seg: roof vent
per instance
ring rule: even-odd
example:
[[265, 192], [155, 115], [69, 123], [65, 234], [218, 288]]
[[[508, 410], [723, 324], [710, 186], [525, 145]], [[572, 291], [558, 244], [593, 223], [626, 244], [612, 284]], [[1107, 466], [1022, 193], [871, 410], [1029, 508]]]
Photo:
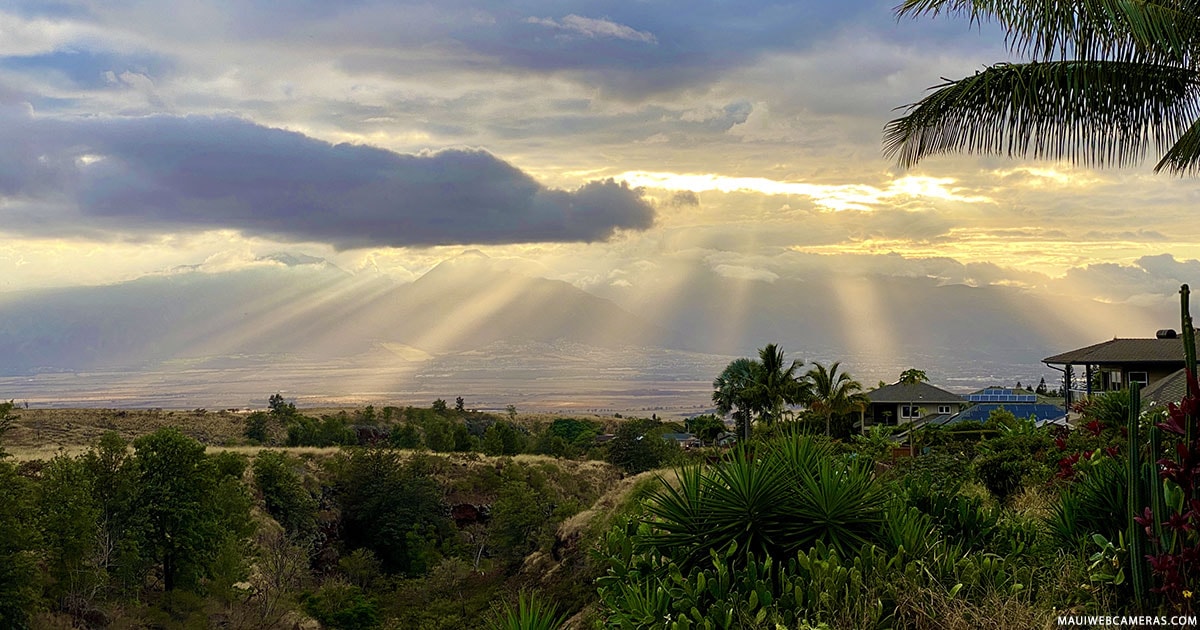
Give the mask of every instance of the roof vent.
[[1156, 339], [1177, 339], [1177, 334], [1174, 329], [1161, 329], [1156, 332]]

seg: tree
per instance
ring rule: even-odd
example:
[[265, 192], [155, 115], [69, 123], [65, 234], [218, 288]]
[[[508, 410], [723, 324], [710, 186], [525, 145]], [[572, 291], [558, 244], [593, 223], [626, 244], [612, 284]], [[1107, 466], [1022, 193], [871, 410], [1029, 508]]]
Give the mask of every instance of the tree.
[[455, 403], [455, 411], [459, 413], [465, 413], [465, 399], [461, 396], [457, 396]]
[[832, 416], [847, 413], [855, 408], [860, 401], [855, 395], [863, 389], [861, 383], [852, 379], [848, 373], [838, 373], [840, 362], [833, 362], [828, 369], [820, 363], [815, 363], [806, 376], [811, 384], [811, 398], [808, 406], [825, 419], [826, 435], [832, 436]]
[[705, 444], [712, 444], [726, 429], [724, 422], [715, 416], [710, 414], [706, 414], [695, 417], [689, 420], [687, 424], [688, 430]]
[[901, 373], [898, 382], [900, 384], [916, 384], [922, 382], [929, 382], [929, 379], [925, 371], [914, 368], [910, 368]]
[[760, 419], [769, 424], [782, 418], [784, 406], [805, 402], [810, 396], [811, 392], [807, 383], [798, 372], [803, 363], [797, 359], [786, 365], [783, 351], [774, 344], [769, 344], [759, 351], [759, 361], [762, 368], [759, 374], [758, 388], [761, 401]]
[[170, 591], [176, 588], [193, 589], [210, 570], [218, 552], [228, 537], [246, 535], [249, 521], [249, 501], [238, 506], [233, 491], [245, 492], [238, 479], [231, 479], [231, 472], [204, 454], [205, 446], [172, 428], [166, 428], [136, 439], [134, 459], [136, 498], [132, 503], [138, 513], [134, 520], [140, 525], [136, 534], [154, 559], [161, 565], [164, 589]]
[[494, 423], [486, 430], [482, 442], [482, 450], [489, 455], [505, 455], [509, 456], [518, 454], [524, 451], [526, 446], [526, 437], [517, 426], [510, 422], [501, 420]]
[[1038, 385], [1035, 391], [1036, 394], [1041, 395], [1047, 395], [1048, 391], [1046, 383], [1044, 377], [1041, 377]]
[[37, 505], [39, 509], [44, 551], [43, 558], [52, 582], [48, 590], [62, 609], [77, 612], [89, 604], [105, 583], [103, 571], [94, 560], [99, 557], [99, 535], [101, 531], [101, 507], [96, 498], [95, 479], [85, 458], [69, 458], [61, 454], [50, 461], [43, 470], [38, 488]]
[[290, 539], [306, 542], [316, 535], [318, 528], [317, 517], [318, 501], [304, 486], [299, 461], [280, 451], [262, 450], [256, 456], [252, 466], [255, 486], [262, 495], [266, 509], [284, 529]]
[[[12, 428], [13, 423], [18, 417], [10, 413], [14, 406], [13, 400], [5, 402], [0, 402], [0, 438], [3, 438], [4, 434]], [[8, 456], [3, 448], [3, 444], [0, 442], [0, 459]]]
[[270, 396], [268, 402], [271, 413], [278, 417], [287, 418], [295, 415], [297, 411], [294, 403], [288, 403], [279, 392]]
[[423, 458], [414, 458], [406, 464], [395, 450], [373, 449], [351, 449], [337, 462], [333, 483], [335, 497], [341, 508], [341, 523], [347, 550], [365, 548], [371, 550], [381, 562], [385, 571], [410, 575], [423, 575], [428, 569], [431, 557], [444, 538], [451, 534], [452, 526], [446, 516], [448, 510], [443, 501], [443, 494]]
[[712, 400], [718, 412], [724, 415], [732, 415], [741, 435], [748, 440], [750, 433], [750, 423], [756, 408], [754, 387], [757, 380], [756, 372], [761, 368], [753, 359], [739, 358], [731, 362], [714, 381]]
[[1200, 50], [1200, 15], [1193, 3], [1135, 2], [993, 2], [953, 0], [906, 0], [898, 9], [899, 16], [916, 16], [943, 12], [968, 16], [972, 22], [994, 19], [1007, 31], [1006, 43], [1011, 53], [1031, 59], [1025, 63], [996, 63], [969, 77], [936, 85], [928, 96], [907, 107], [903, 116], [885, 125], [884, 151], [908, 167], [931, 155], [955, 152], [982, 153], [1069, 160], [1087, 164], [1124, 166], [1140, 161], [1150, 144], [1161, 156], [1154, 170], [1193, 174], [1200, 165], [1200, 84], [1197, 79], [1197, 54]]
[[448, 409], [446, 401], [443, 399], [437, 398], [432, 404], [432, 410], [438, 414], [442, 414], [446, 413]]
[[608, 444], [606, 461], [634, 474], [661, 467], [669, 463], [671, 459], [678, 455], [679, 449], [661, 438], [663, 430], [662, 423], [658, 421], [645, 419], [631, 419], [618, 426], [612, 439]]
[[772, 343], [759, 350], [759, 360], [743, 358], [732, 361], [713, 382], [714, 391], [712, 399], [720, 414], [733, 415], [744, 438], [749, 439], [751, 422], [756, 418], [761, 421], [770, 423], [781, 418], [786, 405], [801, 403], [808, 399], [810, 393], [806, 382], [797, 374], [803, 362], [797, 361], [786, 364], [783, 351]]
[[19, 629], [29, 628], [29, 614], [37, 600], [36, 575], [38, 539], [36, 497], [32, 482], [18, 474], [16, 466], [0, 460], [0, 511], [0, 627]]

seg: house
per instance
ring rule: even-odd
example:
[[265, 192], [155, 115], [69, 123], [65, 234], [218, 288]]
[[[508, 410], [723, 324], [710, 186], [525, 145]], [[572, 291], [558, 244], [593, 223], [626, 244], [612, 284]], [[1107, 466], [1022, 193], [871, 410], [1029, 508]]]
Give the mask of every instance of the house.
[[868, 392], [866, 396], [870, 403], [866, 414], [867, 424], [879, 424], [906, 426], [910, 424], [923, 424], [937, 420], [943, 415], [946, 419], [958, 413], [966, 406], [967, 402], [963, 397], [924, 382], [916, 383], [898, 383], [884, 386]]
[[1039, 425], [1061, 419], [1065, 414], [1061, 405], [1042, 402], [1047, 399], [1027, 390], [996, 387], [990, 387], [964, 396], [973, 405], [951, 419], [947, 424], [963, 421], [971, 421], [986, 422], [993, 411], [1002, 408], [1011, 413], [1016, 417], [1022, 419], [1034, 416]]
[[[1182, 369], [1185, 363], [1183, 341], [1173, 329], [1159, 330], [1155, 338], [1118, 338], [1045, 358], [1041, 361], [1064, 375], [1067, 408], [1080, 395], [1089, 396], [1094, 393], [1121, 390], [1134, 381], [1146, 388]], [[1082, 368], [1082, 383], [1076, 379], [1076, 368]]]
[[664, 441], [675, 445], [683, 449], [690, 449], [696, 447], [701, 446], [701, 441], [696, 437], [689, 433], [663, 433], [661, 436]]
[[1140, 391], [1142, 411], [1146, 411], [1154, 407], [1160, 406], [1165, 408], [1168, 404], [1180, 402], [1187, 394], [1187, 382], [1186, 369], [1181, 369], [1155, 382]]

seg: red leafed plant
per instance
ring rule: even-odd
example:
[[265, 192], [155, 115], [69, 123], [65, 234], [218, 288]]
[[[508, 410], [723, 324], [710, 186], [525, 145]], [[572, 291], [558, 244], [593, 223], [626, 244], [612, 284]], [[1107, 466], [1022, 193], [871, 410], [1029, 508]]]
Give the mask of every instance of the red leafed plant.
[[1166, 500], [1161, 514], [1155, 515], [1149, 507], [1135, 521], [1142, 526], [1157, 552], [1146, 556], [1152, 572], [1158, 579], [1158, 585], [1152, 591], [1162, 594], [1174, 607], [1187, 611], [1193, 610], [1193, 591], [1200, 589], [1200, 413], [1200, 398], [1195, 394], [1200, 390], [1195, 375], [1188, 370], [1189, 393], [1180, 403], [1168, 405], [1167, 419], [1156, 425], [1163, 432], [1177, 437], [1174, 456], [1165, 456], [1157, 461], [1159, 476], [1167, 482]]

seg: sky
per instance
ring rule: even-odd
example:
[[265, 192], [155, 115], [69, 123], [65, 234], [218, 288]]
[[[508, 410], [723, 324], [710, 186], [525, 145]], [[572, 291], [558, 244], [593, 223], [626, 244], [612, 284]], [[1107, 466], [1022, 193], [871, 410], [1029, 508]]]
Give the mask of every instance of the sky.
[[661, 290], [662, 281], [694, 269], [763, 283], [828, 273], [932, 278], [940, 283], [1009, 286], [1118, 303], [1155, 304], [1173, 299], [1181, 283], [1200, 277], [1197, 181], [1152, 173], [1152, 162], [1130, 169], [1095, 170], [1061, 163], [959, 155], [933, 158], [907, 171], [881, 154], [881, 128], [932, 86], [1010, 58], [997, 27], [948, 16], [897, 20], [892, 0], [831, 2], [447, 1], [437, 2], [96, 1], [0, 1], [0, 293], [43, 287], [115, 283], [188, 265], [211, 270], [235, 269], [280, 251], [325, 258], [352, 273], [381, 273], [404, 283], [465, 250], [479, 250], [498, 264], [608, 295]]

